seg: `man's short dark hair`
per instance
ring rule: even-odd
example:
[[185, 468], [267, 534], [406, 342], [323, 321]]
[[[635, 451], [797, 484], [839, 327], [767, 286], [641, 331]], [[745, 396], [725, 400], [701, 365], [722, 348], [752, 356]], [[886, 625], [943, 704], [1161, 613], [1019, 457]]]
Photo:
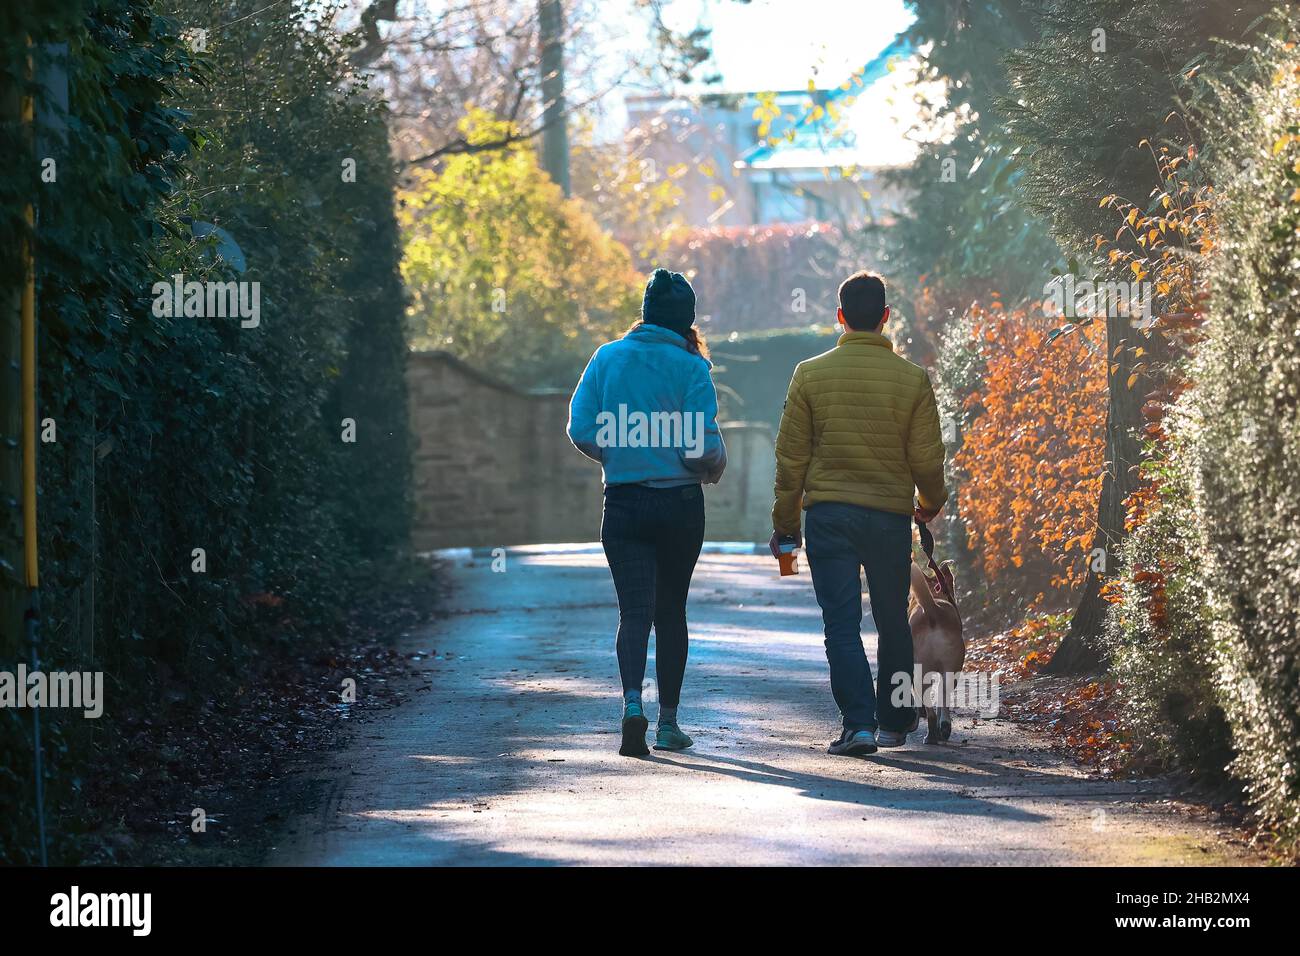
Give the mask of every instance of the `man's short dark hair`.
[[886, 307], [886, 291], [883, 279], [877, 274], [864, 270], [852, 275], [840, 285], [838, 295], [846, 324], [855, 331], [876, 331], [880, 327]]

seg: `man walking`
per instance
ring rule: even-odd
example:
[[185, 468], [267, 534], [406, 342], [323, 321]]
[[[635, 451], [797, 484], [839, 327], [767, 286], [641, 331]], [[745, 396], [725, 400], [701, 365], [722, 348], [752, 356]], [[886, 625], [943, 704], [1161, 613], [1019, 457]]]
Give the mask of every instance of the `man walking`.
[[[817, 599], [822, 611], [832, 693], [842, 715], [842, 733], [828, 748], [832, 755], [860, 755], [902, 745], [917, 725], [917, 709], [891, 704], [891, 680], [895, 674], [911, 675], [913, 661], [912, 637], [908, 622], [912, 518], [931, 521], [946, 500], [943, 447], [932, 385], [925, 371], [896, 354], [882, 331], [889, 314], [882, 278], [866, 271], [853, 274], [840, 287], [837, 317], [843, 331], [834, 349], [798, 364], [790, 384], [776, 444], [776, 471], [771, 548], [775, 557], [782, 537], [800, 544], [800, 511], [805, 510], [806, 553]], [[861, 573], [864, 569], [879, 642], [877, 686], [875, 690], [861, 637]]]

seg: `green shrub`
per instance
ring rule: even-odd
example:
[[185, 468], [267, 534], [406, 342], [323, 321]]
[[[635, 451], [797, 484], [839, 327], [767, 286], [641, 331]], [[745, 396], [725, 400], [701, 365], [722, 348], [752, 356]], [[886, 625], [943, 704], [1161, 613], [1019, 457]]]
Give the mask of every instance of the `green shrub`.
[[[347, 65], [348, 41], [303, 10], [247, 0], [194, 0], [185, 6], [185, 27], [208, 29], [207, 52], [196, 58], [180, 35], [181, 23], [158, 15], [148, 0], [64, 4], [57, 15], [8, 5], [0, 15], [0, 80], [7, 93], [22, 87], [29, 35], [38, 73], [60, 58], [57, 44], [67, 44], [68, 141], [47, 140], [59, 166], [56, 183], [41, 183], [23, 128], [7, 114], [0, 123], [0, 146], [25, 159], [0, 181], [0, 276], [11, 289], [24, 205], [36, 196], [38, 212], [39, 417], [55, 419], [59, 441], [39, 448], [44, 667], [105, 671], [106, 710], [100, 722], [50, 714], [44, 744], [53, 862], [75, 862], [84, 795], [99, 782], [82, 776], [87, 757], [114, 732], [122, 710], [147, 709], [152, 717], [185, 727], [206, 701], [230, 689], [255, 659], [301, 645], [342, 620], [364, 564], [399, 552], [407, 542], [408, 472], [402, 293], [385, 114]], [[0, 861], [33, 861], [31, 723], [29, 712], [6, 711], [0, 725]], [[261, 325], [244, 330], [237, 319], [162, 317], [152, 314], [152, 286], [180, 271], [189, 279], [260, 281]], [[248, 269], [237, 274], [192, 227], [214, 222], [237, 239]], [[8, 669], [27, 652], [7, 625], [0, 633], [0, 668]], [[282, 608], [277, 627], [253, 614], [259, 596]], [[0, 537], [9, 555], [16, 530], [6, 507]], [[356, 420], [356, 443], [342, 442], [342, 418]], [[192, 550], [206, 549], [206, 574], [192, 571]], [[12, 570], [0, 564], [7, 595], [17, 591]], [[356, 181], [341, 176], [343, 159], [356, 160]], [[142, 752], [124, 773], [155, 759]]]
[[[633, 272], [629, 250], [602, 229], [579, 200], [568, 199], [541, 167], [531, 144], [523, 142], [500, 149], [449, 155], [436, 171], [415, 171], [411, 188], [403, 192], [401, 220], [405, 245], [402, 270], [412, 301], [409, 319], [413, 343], [422, 348], [445, 349], [492, 376], [528, 388], [572, 388], [595, 347], [621, 335], [638, 317], [643, 278]], [[478, 109], [461, 121], [460, 131], [470, 143], [494, 142], [516, 129]]]
[[971, 414], [965, 408], [966, 399], [982, 386], [987, 372], [986, 361], [975, 338], [975, 321], [973, 311], [968, 309], [950, 319], [940, 332], [935, 367], [932, 376], [941, 423], [945, 426], [944, 440], [947, 450], [947, 481], [951, 500], [941, 521], [945, 551], [958, 562], [958, 583], [964, 613], [974, 613], [977, 608], [991, 607], [1001, 596], [992, 589], [983, 569], [983, 564], [971, 550], [965, 522], [958, 519], [965, 496], [963, 487], [968, 477], [953, 465]]
[[1120, 548], [1112, 586], [1116, 595], [1107, 617], [1105, 638], [1112, 674], [1118, 678], [1125, 725], [1135, 731], [1134, 758], [1141, 766], [1184, 769], [1212, 781], [1223, 782], [1233, 755], [1231, 733], [1218, 698], [1218, 656], [1214, 635], [1216, 621], [1226, 610], [1203, 576], [1206, 541], [1202, 516], [1196, 513], [1185, 451], [1176, 447], [1144, 466], [1144, 477], [1155, 482], [1147, 518], [1132, 531]]
[[1210, 292], [1204, 340], [1178, 372], [1191, 385], [1166, 418], [1168, 441], [1143, 467], [1155, 490], [1121, 552], [1106, 636], [1114, 673], [1120, 679], [1127, 721], [1139, 740], [1139, 755], [1221, 780], [1230, 774], [1284, 847], [1295, 847], [1300, 836], [1300, 567], [1296, 562], [1296, 528], [1300, 526], [1300, 344], [1300, 283], [1294, 265], [1300, 252], [1300, 161], [1299, 56], [1269, 34], [1295, 35], [1296, 24], [1265, 24], [1260, 52], [1237, 46], [1216, 62], [1241, 65], [1210, 80], [1206, 102], [1216, 103], [1204, 134], [1216, 189], [1212, 246], [1198, 266]]
[[[135, 676], [169, 631], [177, 643], [193, 632], [178, 625], [179, 608], [186, 607], [199, 633], [209, 629], [224, 586], [212, 578], [197, 583], [181, 598], [167, 590], [156, 557], [174, 566], [193, 545], [195, 529], [233, 525], [219, 516], [236, 495], [205, 449], [222, 446], [224, 418], [214, 392], [218, 384], [239, 393], [244, 367], [225, 363], [222, 332], [215, 324], [152, 319], [148, 294], [158, 271], [196, 268], [199, 252], [181, 239], [175, 215], [163, 212], [191, 145], [180, 114], [166, 103], [190, 61], [173, 25], [138, 0], [63, 4], [55, 17], [42, 8], [7, 5], [0, 26], [0, 61], [6, 93], [24, 87], [28, 37], [35, 76], [57, 72], [65, 45], [69, 104], [66, 141], [47, 120], [51, 97], [41, 96], [36, 144], [9, 112], [0, 128], [5, 156], [24, 157], [0, 182], [0, 234], [3, 238], [4, 288], [15, 288], [21, 266], [16, 247], [24, 206], [34, 200], [40, 220], [36, 243], [39, 374], [38, 417], [54, 419], [57, 442], [39, 445], [39, 505], [42, 600], [42, 665], [48, 669], [103, 669], [110, 673], [106, 695], [123, 695], [114, 668], [126, 661]], [[0, 721], [0, 806], [0, 860], [34, 862], [32, 714], [9, 710]], [[91, 732], [86, 721], [50, 710], [42, 724], [53, 861], [67, 858], [61, 809], [74, 805], [81, 784], [70, 754], [81, 752]], [[0, 631], [0, 668], [9, 669], [29, 652], [7, 619]], [[34, 144], [56, 161], [54, 182], [40, 182]], [[204, 507], [182, 516], [177, 509], [184, 492], [203, 495]], [[9, 569], [0, 568], [10, 594], [22, 588]], [[7, 521], [0, 535], [16, 541], [19, 528]], [[7, 376], [4, 404], [18, 394]], [[16, 321], [6, 294], [4, 322]]]
[[738, 332], [710, 339], [708, 343], [715, 366], [714, 375], [719, 394], [720, 412], [727, 420], [768, 423], [776, 434], [791, 378], [796, 364], [835, 347], [839, 329], [822, 326], [746, 333]]
[[[1205, 340], [1194, 363], [1185, 438], [1194, 452], [1195, 506], [1206, 533], [1205, 587], [1228, 611], [1214, 620], [1213, 631], [1218, 662], [1220, 698], [1232, 729], [1237, 756], [1232, 766], [1261, 815], [1292, 846], [1300, 837], [1300, 537], [1300, 270], [1300, 107], [1300, 54], [1275, 41], [1261, 58], [1256, 79], [1221, 93], [1222, 107], [1210, 139], [1217, 151], [1217, 244], [1206, 271], [1212, 293]], [[1298, 35], [1294, 21], [1288, 35]]]

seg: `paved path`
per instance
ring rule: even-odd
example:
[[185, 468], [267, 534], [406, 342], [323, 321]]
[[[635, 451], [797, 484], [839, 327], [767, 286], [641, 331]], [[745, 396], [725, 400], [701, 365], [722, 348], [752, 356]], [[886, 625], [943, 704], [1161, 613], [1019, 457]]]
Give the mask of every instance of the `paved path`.
[[422, 661], [430, 685], [401, 707], [358, 727], [351, 743], [315, 772], [326, 793], [320, 813], [296, 820], [267, 862], [278, 864], [1087, 864], [1252, 862], [1212, 829], [1171, 804], [1158, 785], [1093, 780], [1045, 749], [1038, 738], [1005, 722], [958, 716], [951, 744], [927, 747], [915, 733], [907, 748], [864, 759], [831, 758], [824, 749], [837, 728], [820, 637], [820, 618], [806, 574], [782, 580], [768, 557], [707, 552], [700, 560], [690, 605], [691, 651], [680, 721], [697, 742], [694, 750], [633, 760], [617, 756], [618, 679], [613, 651], [614, 591], [598, 547], [512, 548], [505, 573], [493, 573], [490, 559], [459, 557], [446, 567], [454, 583], [449, 615], [406, 641], [411, 652], [436, 649], [436, 658]]

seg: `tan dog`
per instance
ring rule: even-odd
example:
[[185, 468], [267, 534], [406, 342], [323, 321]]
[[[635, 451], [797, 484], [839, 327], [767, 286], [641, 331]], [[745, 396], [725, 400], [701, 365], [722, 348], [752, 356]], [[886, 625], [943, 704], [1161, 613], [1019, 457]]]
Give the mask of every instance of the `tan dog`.
[[[965, 652], [960, 614], [954, 603], [948, 599], [940, 582], [932, 579], [914, 562], [911, 567], [911, 596], [909, 600], [909, 623], [912, 632], [915, 662], [921, 667], [922, 685], [917, 691], [923, 695], [928, 726], [926, 743], [931, 744], [949, 740], [952, 728], [950, 709], [953, 702], [945, 697], [949, 685], [963, 665]], [[926, 680], [929, 674], [943, 674], [943, 682], [936, 697]], [[944, 561], [940, 572], [946, 576], [949, 590], [954, 594], [951, 561]]]

